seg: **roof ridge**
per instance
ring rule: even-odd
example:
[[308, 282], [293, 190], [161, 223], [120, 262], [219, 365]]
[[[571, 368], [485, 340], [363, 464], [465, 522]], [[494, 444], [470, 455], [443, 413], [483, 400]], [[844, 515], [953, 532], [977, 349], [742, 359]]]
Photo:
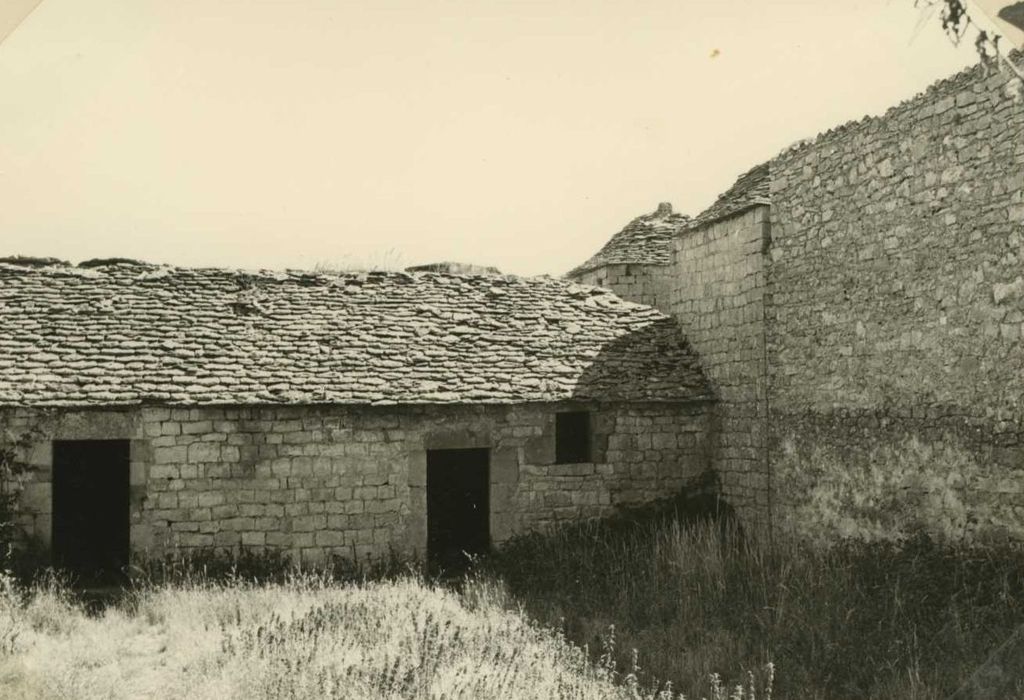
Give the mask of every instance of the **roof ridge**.
[[[644, 264], [665, 265], [670, 263], [672, 241], [677, 233], [685, 229], [691, 219], [688, 215], [671, 211], [670, 205], [663, 203], [656, 211], [635, 217], [621, 229], [610, 237], [598, 251], [584, 262], [576, 266], [563, 276], [571, 278], [601, 266], [611, 264]], [[666, 225], [659, 225], [662, 221]]]
[[0, 258], [0, 266], [28, 271], [40, 271], [69, 269], [88, 270], [103, 274], [107, 269], [144, 268], [151, 270], [165, 270], [169, 272], [218, 272], [249, 276], [259, 276], [278, 279], [285, 277], [364, 278], [369, 276], [397, 278], [428, 276], [493, 280], [522, 279], [542, 279], [544, 276], [526, 276], [503, 272], [489, 273], [475, 271], [467, 272], [456, 272], [444, 270], [312, 270], [301, 268], [251, 268], [214, 265], [180, 265], [165, 263], [156, 263], [126, 258], [112, 258], [90, 259], [76, 264], [57, 258], [13, 255]]
[[717, 196], [713, 203], [690, 221], [685, 230], [693, 230], [736, 214], [758, 205], [770, 205], [770, 188], [771, 166], [774, 159], [770, 159], [752, 167], [737, 177], [729, 188]]

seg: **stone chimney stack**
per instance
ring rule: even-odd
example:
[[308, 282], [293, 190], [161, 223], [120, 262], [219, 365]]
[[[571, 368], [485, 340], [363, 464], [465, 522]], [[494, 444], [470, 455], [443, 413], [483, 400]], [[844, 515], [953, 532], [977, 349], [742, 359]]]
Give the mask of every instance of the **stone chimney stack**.
[[658, 218], [666, 218], [672, 215], [673, 211], [672, 206], [670, 202], [660, 202], [654, 215]]

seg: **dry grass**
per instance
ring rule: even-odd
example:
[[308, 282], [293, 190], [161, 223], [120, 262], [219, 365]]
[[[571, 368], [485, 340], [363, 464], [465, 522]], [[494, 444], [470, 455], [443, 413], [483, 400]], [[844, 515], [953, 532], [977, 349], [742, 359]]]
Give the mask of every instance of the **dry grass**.
[[91, 618], [56, 587], [37, 589], [23, 597], [7, 587], [0, 617], [0, 635], [6, 646], [0, 665], [0, 697], [33, 699], [152, 698], [201, 700], [236, 698], [505, 697], [617, 697], [617, 690], [587, 667], [581, 652], [477, 592], [472, 606], [452, 592], [408, 580], [362, 585], [337, 586], [316, 578], [302, 578], [283, 584], [253, 586], [242, 583], [158, 588], [139, 593], [129, 601]]
[[[28, 591], [19, 591], [7, 576], [0, 580], [0, 697], [28, 700], [152, 698], [185, 700], [371, 698], [569, 698], [673, 700], [670, 692], [640, 691], [634, 675], [617, 673], [609, 652], [600, 664], [590, 664], [585, 651], [531, 622], [511, 606], [500, 581], [468, 580], [459, 592], [428, 585], [408, 577], [387, 582], [340, 585], [316, 576], [299, 576], [284, 583], [250, 584], [237, 579], [231, 583], [190, 582], [147, 588], [96, 615], [88, 615], [52, 577]], [[718, 686], [712, 697], [726, 700], [727, 692]], [[614, 640], [606, 640], [606, 651], [614, 651]]]
[[358, 272], [395, 272], [403, 270], [409, 264], [403, 254], [396, 249], [392, 248], [360, 257], [349, 254], [334, 259], [318, 261], [314, 267], [314, 272], [333, 274], [340, 274]]

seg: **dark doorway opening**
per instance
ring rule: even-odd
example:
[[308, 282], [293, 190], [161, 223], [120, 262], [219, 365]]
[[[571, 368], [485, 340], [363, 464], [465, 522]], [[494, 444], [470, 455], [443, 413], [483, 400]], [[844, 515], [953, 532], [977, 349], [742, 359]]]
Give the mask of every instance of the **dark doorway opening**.
[[129, 560], [129, 440], [84, 440], [80, 441], [54, 441], [53, 448], [52, 551], [55, 565], [67, 571], [75, 577], [77, 585], [85, 587], [117, 584], [123, 581]]
[[489, 521], [489, 449], [447, 449], [427, 451], [427, 550], [429, 571], [434, 574], [452, 574], [464, 571], [469, 564], [471, 556], [486, 553], [490, 544]]

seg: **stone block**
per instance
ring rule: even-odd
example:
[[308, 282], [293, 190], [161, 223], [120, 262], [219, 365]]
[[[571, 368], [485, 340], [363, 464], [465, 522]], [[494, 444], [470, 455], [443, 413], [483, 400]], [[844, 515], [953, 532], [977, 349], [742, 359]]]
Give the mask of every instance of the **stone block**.
[[242, 533], [230, 530], [223, 530], [212, 535], [212, 545], [219, 547], [232, 548], [240, 545]]
[[219, 462], [221, 457], [221, 447], [218, 443], [197, 442], [189, 445], [187, 449], [187, 457], [188, 461], [194, 463], [213, 462]]
[[198, 494], [198, 504], [202, 507], [207, 507], [218, 506], [224, 504], [226, 499], [225, 494], [221, 491], [211, 491]]
[[427, 462], [426, 451], [422, 449], [410, 449], [408, 452], [408, 485], [413, 486], [422, 487], [426, 485]]
[[173, 447], [156, 447], [153, 451], [153, 462], [158, 465], [167, 464], [183, 463], [188, 461], [188, 451], [186, 446], [177, 446]]
[[321, 514], [315, 515], [307, 515], [294, 517], [291, 521], [291, 527], [292, 531], [297, 533], [304, 532], [310, 532], [322, 529], [326, 527], [326, 515]]
[[180, 470], [177, 464], [164, 464], [158, 463], [148, 468], [148, 475], [151, 480], [174, 479], [179, 478], [180, 474]]
[[132, 486], [143, 486], [147, 483], [148, 465], [144, 462], [131, 461], [129, 471], [129, 484]]
[[242, 546], [258, 546], [263, 547], [266, 543], [266, 534], [262, 532], [243, 532], [241, 535], [241, 542]]
[[436, 429], [423, 434], [423, 447], [427, 449], [452, 449], [475, 448], [491, 448], [493, 443], [491, 426], [475, 426], [455, 429]]
[[241, 517], [234, 517], [222, 521], [221, 524], [222, 530], [227, 531], [240, 532], [251, 531], [255, 529], [255, 521], [253, 518]]
[[[177, 538], [180, 546], [188, 548], [207, 548], [214, 545], [214, 535], [196, 532], [194, 533], [180, 533]], [[218, 542], [218, 546], [223, 546], [233, 544], [230, 542]]]
[[519, 479], [519, 448], [503, 447], [492, 450], [491, 454], [490, 477], [492, 483], [505, 484], [516, 484]]
[[278, 531], [273, 531], [265, 533], [265, 545], [273, 547], [285, 547], [291, 545], [291, 537], [290, 533]]
[[325, 547], [341, 547], [345, 545], [345, 533], [341, 531], [324, 530], [315, 532], [314, 541], [317, 546]]

